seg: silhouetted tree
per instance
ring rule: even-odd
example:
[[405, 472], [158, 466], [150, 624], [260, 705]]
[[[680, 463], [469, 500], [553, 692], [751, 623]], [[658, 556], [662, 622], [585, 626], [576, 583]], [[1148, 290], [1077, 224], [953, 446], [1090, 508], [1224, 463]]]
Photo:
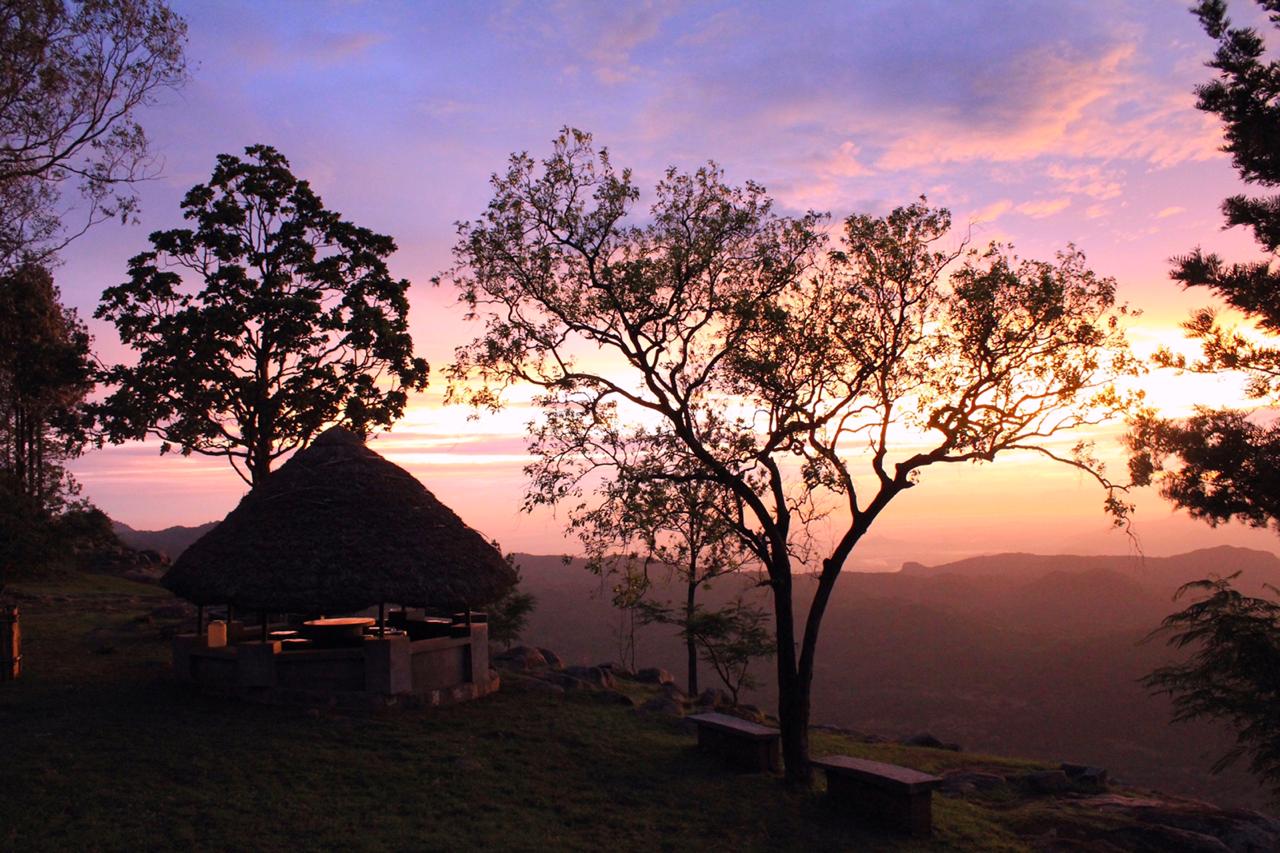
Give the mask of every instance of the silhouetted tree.
[[[1142, 485], [1159, 479], [1162, 493], [1177, 506], [1214, 525], [1234, 519], [1257, 527], [1276, 525], [1280, 515], [1280, 427], [1275, 419], [1240, 410], [1199, 407], [1189, 419], [1163, 419], [1149, 411], [1136, 421], [1131, 438], [1133, 479]], [[1266, 45], [1256, 29], [1231, 26], [1223, 0], [1204, 0], [1193, 8], [1208, 34], [1219, 42], [1210, 66], [1218, 71], [1217, 78], [1197, 88], [1197, 107], [1223, 119], [1227, 151], [1244, 182], [1268, 188], [1280, 185], [1280, 114], [1274, 104], [1280, 80], [1280, 63], [1264, 60]], [[1251, 319], [1266, 333], [1280, 333], [1280, 272], [1274, 264], [1280, 245], [1280, 196], [1254, 198], [1236, 194], [1221, 205], [1228, 227], [1247, 226], [1269, 257], [1255, 262], [1231, 263], [1198, 248], [1174, 261], [1172, 277], [1187, 287], [1205, 288]], [[1202, 345], [1202, 358], [1194, 361], [1164, 350], [1156, 357], [1164, 365], [1197, 372], [1242, 371], [1248, 375], [1248, 395], [1273, 406], [1280, 391], [1280, 350], [1274, 343], [1223, 324], [1212, 308], [1198, 310], [1184, 326]], [[1268, 1], [1259, 3], [1280, 27], [1280, 6]]]
[[70, 539], [58, 526], [58, 517], [79, 489], [64, 465], [83, 451], [91, 422], [83, 402], [94, 384], [89, 335], [74, 311], [64, 307], [48, 269], [29, 261], [0, 276], [0, 585], [17, 570], [38, 571], [57, 561]]
[[[769, 617], [766, 610], [740, 596], [720, 608], [710, 609], [701, 604], [688, 605], [682, 610], [658, 602], [642, 602], [640, 609], [646, 622], [664, 624], [676, 627], [689, 647], [709, 664], [729, 692], [734, 705], [738, 705], [741, 689], [759, 686], [750, 673], [750, 666], [756, 659], [772, 657], [775, 652], [775, 640], [768, 628]], [[695, 681], [689, 691], [692, 696], [698, 689]]]
[[56, 513], [74, 488], [62, 463], [79, 455], [87, 442], [91, 422], [84, 400], [94, 385], [89, 333], [74, 311], [63, 306], [49, 270], [30, 261], [0, 278], [0, 468], [9, 481], [8, 493], [27, 504], [29, 511], [39, 518]]
[[[158, 89], [177, 86], [185, 80], [186, 23], [161, 0], [0, 0], [0, 270], [18, 263], [23, 255], [43, 258], [89, 226], [112, 216], [128, 218], [137, 206], [132, 183], [155, 173], [145, 134], [135, 118], [139, 109], [151, 102]], [[63, 223], [70, 211], [62, 190], [75, 186], [87, 205], [69, 234]]]
[[[1163, 621], [1174, 647], [1195, 649], [1189, 661], [1157, 669], [1143, 681], [1151, 690], [1172, 695], [1177, 719], [1218, 718], [1236, 728], [1237, 744], [1212, 767], [1216, 773], [1248, 753], [1251, 770], [1280, 792], [1280, 605], [1245, 596], [1232, 586], [1237, 574], [1184, 585], [1178, 597], [1194, 589], [1208, 594]], [[1280, 530], [1280, 421], [1260, 412], [1199, 407], [1189, 419], [1162, 419], [1149, 410], [1136, 420], [1131, 436], [1133, 481], [1143, 484], [1158, 481], [1165, 498], [1212, 525], [1233, 521]], [[1202, 0], [1192, 10], [1218, 46], [1209, 66], [1218, 72], [1217, 78], [1197, 88], [1197, 107], [1223, 119], [1227, 151], [1244, 182], [1268, 188], [1280, 185], [1280, 115], [1275, 108], [1280, 62], [1265, 60], [1266, 42], [1254, 28], [1231, 26], [1223, 0]], [[1280, 244], [1280, 196], [1256, 198], [1236, 194], [1221, 205], [1228, 227], [1247, 226], [1268, 257], [1255, 262], [1231, 263], [1198, 248], [1174, 262], [1172, 277], [1187, 287], [1205, 287], [1270, 335], [1280, 332], [1280, 273], [1275, 263]], [[1162, 350], [1156, 360], [1167, 366], [1203, 373], [1240, 370], [1246, 374], [1248, 396], [1272, 407], [1280, 394], [1280, 349], [1273, 341], [1223, 324], [1212, 308], [1196, 311], [1184, 327], [1202, 346], [1199, 361]], [[1280, 26], [1280, 3], [1260, 2], [1275, 26]]]
[[516, 572], [516, 582], [506, 594], [488, 607], [487, 614], [488, 635], [491, 642], [498, 643], [508, 648], [519, 639], [527, 624], [528, 619], [536, 606], [536, 598], [530, 593], [521, 590], [519, 586], [522, 580], [519, 568], [509, 554], [506, 559]]
[[[708, 611], [697, 603], [697, 593], [717, 578], [742, 569], [752, 558], [743, 548], [733, 523], [738, 503], [721, 485], [700, 480], [674, 482], [660, 475], [650, 480], [638, 467], [624, 464], [613, 467], [616, 476], [599, 484], [590, 500], [579, 504], [569, 514], [569, 528], [577, 534], [585, 550], [588, 569], [599, 574], [620, 576], [623, 580], [615, 586], [614, 604], [623, 607], [633, 623], [637, 608], [644, 622], [659, 622], [679, 628], [686, 645], [688, 694], [695, 695], [699, 692], [698, 668], [700, 631], [690, 630], [699, 619], [709, 627]], [[597, 467], [572, 447], [563, 448], [568, 454], [552, 463], [562, 450], [562, 437], [543, 421], [536, 432], [530, 447], [538, 461], [526, 468], [533, 477], [528, 499], [531, 506], [551, 500], [537, 491], [540, 475], [555, 468], [556, 475], [545, 483], [559, 488], [570, 465], [578, 465], [584, 478]], [[685, 590], [682, 607], [647, 599], [653, 589], [649, 572], [655, 567], [676, 577]], [[627, 447], [621, 446], [615, 449], [625, 454]]]
[[[614, 465], [602, 448], [623, 442], [650, 479], [711, 482], [734, 494], [736, 535], [767, 572], [773, 598], [780, 724], [789, 781], [808, 785], [808, 707], [819, 631], [833, 586], [852, 551], [887, 506], [933, 464], [978, 463], [1017, 449], [1076, 466], [1099, 479], [1115, 512], [1125, 507], [1082, 443], [1073, 455], [1047, 444], [1064, 432], [1108, 419], [1126, 407], [1110, 381], [1136, 369], [1118, 324], [1113, 281], [1093, 275], [1077, 250], [1064, 251], [1055, 263], [1020, 261], [995, 245], [984, 253], [938, 248], [949, 232], [949, 214], [920, 202], [879, 217], [855, 214], [845, 221], [842, 248], [824, 256], [821, 216], [780, 217], [760, 186], [729, 187], [714, 164], [685, 175], [671, 169], [659, 183], [645, 225], [626, 222], [639, 196], [628, 170], [618, 171], [587, 134], [566, 129], [541, 167], [523, 153], [492, 179], [494, 196], [480, 221], [461, 224], [452, 279], [485, 331], [455, 354], [450, 397], [481, 406], [500, 407], [505, 387], [532, 384], [548, 426], [586, 458]], [[804, 569], [805, 521], [828, 502], [845, 516], [831, 543], [812, 564], [818, 582], [802, 629], [794, 623], [793, 573]], [[582, 489], [575, 465], [560, 482], [553, 462], [542, 492], [557, 501], [573, 497]], [[667, 435], [681, 442], [682, 454], [667, 454]]]
[[1179, 649], [1194, 649], [1194, 654], [1185, 662], [1160, 667], [1142, 681], [1153, 692], [1171, 695], [1177, 721], [1205, 718], [1227, 721], [1236, 731], [1236, 745], [1212, 766], [1215, 774], [1248, 754], [1251, 771], [1272, 786], [1273, 793], [1280, 796], [1280, 603], [1246, 596], [1231, 586], [1239, 572], [1226, 577], [1185, 584], [1178, 592], [1177, 598], [1191, 591], [1202, 591], [1207, 595], [1165, 619], [1159, 632], [1170, 634], [1169, 643]]
[[279, 457], [305, 445], [328, 424], [338, 421], [362, 435], [401, 416], [410, 390], [426, 387], [427, 363], [414, 355], [407, 322], [409, 281], [390, 276], [385, 260], [396, 248], [392, 238], [357, 226], [326, 208], [307, 182], [294, 177], [284, 156], [267, 145], [247, 147], [245, 158], [220, 154], [210, 182], [193, 187], [181, 205], [195, 227], [152, 233], [153, 249], [131, 259], [129, 281], [106, 290], [95, 316], [114, 321], [123, 342], [138, 351], [137, 364], [112, 367], [104, 379], [117, 387], [99, 409], [109, 439], [116, 442], [153, 435], [163, 438], [162, 452], [171, 449], [226, 457], [246, 483], [259, 484]]

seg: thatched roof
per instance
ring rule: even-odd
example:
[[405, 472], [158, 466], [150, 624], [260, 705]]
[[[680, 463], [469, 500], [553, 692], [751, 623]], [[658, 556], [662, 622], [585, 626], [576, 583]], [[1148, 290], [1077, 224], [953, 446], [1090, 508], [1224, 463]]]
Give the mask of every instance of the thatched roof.
[[224, 520], [185, 550], [164, 578], [164, 585], [186, 600], [205, 605], [230, 603], [239, 608], [275, 612], [325, 613], [351, 611], [382, 602], [451, 609], [481, 607], [501, 597], [515, 582], [515, 575], [496, 548], [468, 526], [409, 473], [366, 447], [360, 439], [341, 427], [330, 428], [251, 491]]

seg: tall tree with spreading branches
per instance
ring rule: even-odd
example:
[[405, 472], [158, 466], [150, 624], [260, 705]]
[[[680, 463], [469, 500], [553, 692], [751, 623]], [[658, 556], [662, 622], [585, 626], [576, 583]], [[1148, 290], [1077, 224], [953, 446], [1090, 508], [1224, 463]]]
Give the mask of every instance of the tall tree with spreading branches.
[[[26, 259], [40, 262], [92, 225], [112, 217], [128, 219], [136, 209], [135, 183], [158, 172], [137, 115], [162, 89], [180, 86], [186, 79], [186, 23], [161, 0], [0, 0], [0, 269], [16, 266]], [[65, 196], [68, 188], [80, 196], [78, 204]]]
[[[735, 496], [735, 534], [766, 570], [773, 599], [780, 723], [788, 780], [800, 786], [812, 782], [807, 745], [811, 686], [822, 618], [836, 580], [855, 547], [896, 496], [911, 488], [929, 466], [984, 462], [1018, 450], [1072, 465], [1099, 480], [1113, 509], [1123, 511], [1123, 500], [1084, 445], [1061, 447], [1062, 434], [1109, 420], [1127, 407], [1112, 380], [1135, 372], [1116, 310], [1114, 282], [1091, 273], [1079, 251], [1067, 250], [1054, 262], [1020, 261], [998, 246], [983, 252], [947, 247], [950, 215], [919, 202], [880, 216], [854, 215], [845, 220], [840, 247], [825, 254], [821, 216], [779, 217], [760, 186], [730, 187], [714, 163], [687, 175], [671, 169], [658, 184], [645, 223], [629, 222], [640, 191], [583, 132], [566, 129], [542, 164], [521, 153], [493, 181], [493, 198], [480, 220], [461, 224], [452, 281], [485, 330], [457, 353], [450, 370], [453, 397], [480, 406], [500, 407], [504, 388], [533, 384], [545, 418], [581, 455], [610, 465], [606, 449], [622, 441], [649, 478], [715, 483]], [[798, 555], [813, 544], [804, 519], [835, 508], [844, 521], [812, 563]], [[794, 618], [794, 575], [812, 568], [818, 577], [802, 626]], [[552, 498], [569, 499], [581, 488], [574, 467], [544, 490]], [[668, 435], [685, 451], [676, 457], [666, 452]]]
[[137, 363], [111, 367], [103, 379], [115, 388], [97, 409], [108, 439], [118, 442], [153, 435], [162, 439], [161, 453], [171, 450], [225, 457], [250, 486], [261, 483], [279, 457], [308, 444], [326, 425], [339, 422], [362, 435], [401, 416], [410, 391], [426, 387], [429, 366], [415, 355], [407, 321], [409, 281], [391, 277], [385, 260], [397, 248], [392, 238], [356, 225], [328, 209], [306, 181], [294, 176], [285, 157], [267, 145], [247, 147], [244, 158], [220, 154], [210, 181], [190, 189], [181, 206], [194, 227], [152, 233], [152, 249], [131, 259], [128, 282], [107, 289], [95, 316], [113, 321], [124, 343], [138, 351]]

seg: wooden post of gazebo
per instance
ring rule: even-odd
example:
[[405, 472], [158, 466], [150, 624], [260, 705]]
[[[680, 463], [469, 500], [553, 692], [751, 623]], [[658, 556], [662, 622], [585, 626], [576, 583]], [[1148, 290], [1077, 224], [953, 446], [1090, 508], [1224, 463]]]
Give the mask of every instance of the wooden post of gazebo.
[[0, 606], [0, 681], [17, 680], [21, 671], [21, 652], [19, 610], [17, 606]]

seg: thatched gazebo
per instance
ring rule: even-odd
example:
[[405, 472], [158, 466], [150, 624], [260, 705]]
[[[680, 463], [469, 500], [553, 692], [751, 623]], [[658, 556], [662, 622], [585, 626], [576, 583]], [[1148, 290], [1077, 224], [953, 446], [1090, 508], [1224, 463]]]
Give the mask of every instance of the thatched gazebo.
[[[164, 586], [201, 608], [222, 604], [241, 612], [317, 615], [348, 613], [387, 603], [439, 612], [464, 610], [465, 630], [451, 634], [459, 653], [446, 660], [438, 653], [449, 637], [412, 642], [405, 636], [374, 638], [402, 649], [390, 668], [405, 670], [364, 689], [393, 694], [439, 688], [442, 671], [466, 670], [488, 690], [487, 631], [483, 624], [472, 630], [471, 611], [496, 601], [514, 585], [517, 575], [495, 547], [471, 528], [406, 471], [369, 449], [355, 434], [334, 426], [298, 453], [243, 498], [238, 506], [219, 524], [185, 550], [163, 579]], [[200, 682], [199, 670], [219, 670], [210, 660], [225, 660], [239, 644], [239, 665], [232, 656], [232, 671], [219, 674], [243, 685], [246, 656], [272, 656], [272, 673], [261, 686], [307, 686], [297, 663], [309, 654], [316, 663], [352, 649], [301, 648], [269, 640], [264, 615], [260, 636], [255, 643], [233, 623], [211, 623], [208, 635], [201, 626], [174, 657], [178, 671]], [[343, 680], [313, 667], [312, 676], [326, 683]], [[348, 671], [343, 689], [356, 689], [357, 676]], [[369, 653], [379, 644], [359, 641], [354, 644]], [[373, 668], [380, 671], [388, 665], [384, 660]], [[282, 668], [274, 657], [291, 664]]]
[[515, 574], [496, 548], [467, 525], [408, 472], [369, 449], [357, 436], [340, 427], [332, 427], [252, 490], [224, 520], [185, 550], [163, 579], [164, 586], [197, 605], [229, 604], [250, 611], [320, 613], [353, 611], [385, 602], [446, 610], [478, 608], [497, 600], [515, 584]]

